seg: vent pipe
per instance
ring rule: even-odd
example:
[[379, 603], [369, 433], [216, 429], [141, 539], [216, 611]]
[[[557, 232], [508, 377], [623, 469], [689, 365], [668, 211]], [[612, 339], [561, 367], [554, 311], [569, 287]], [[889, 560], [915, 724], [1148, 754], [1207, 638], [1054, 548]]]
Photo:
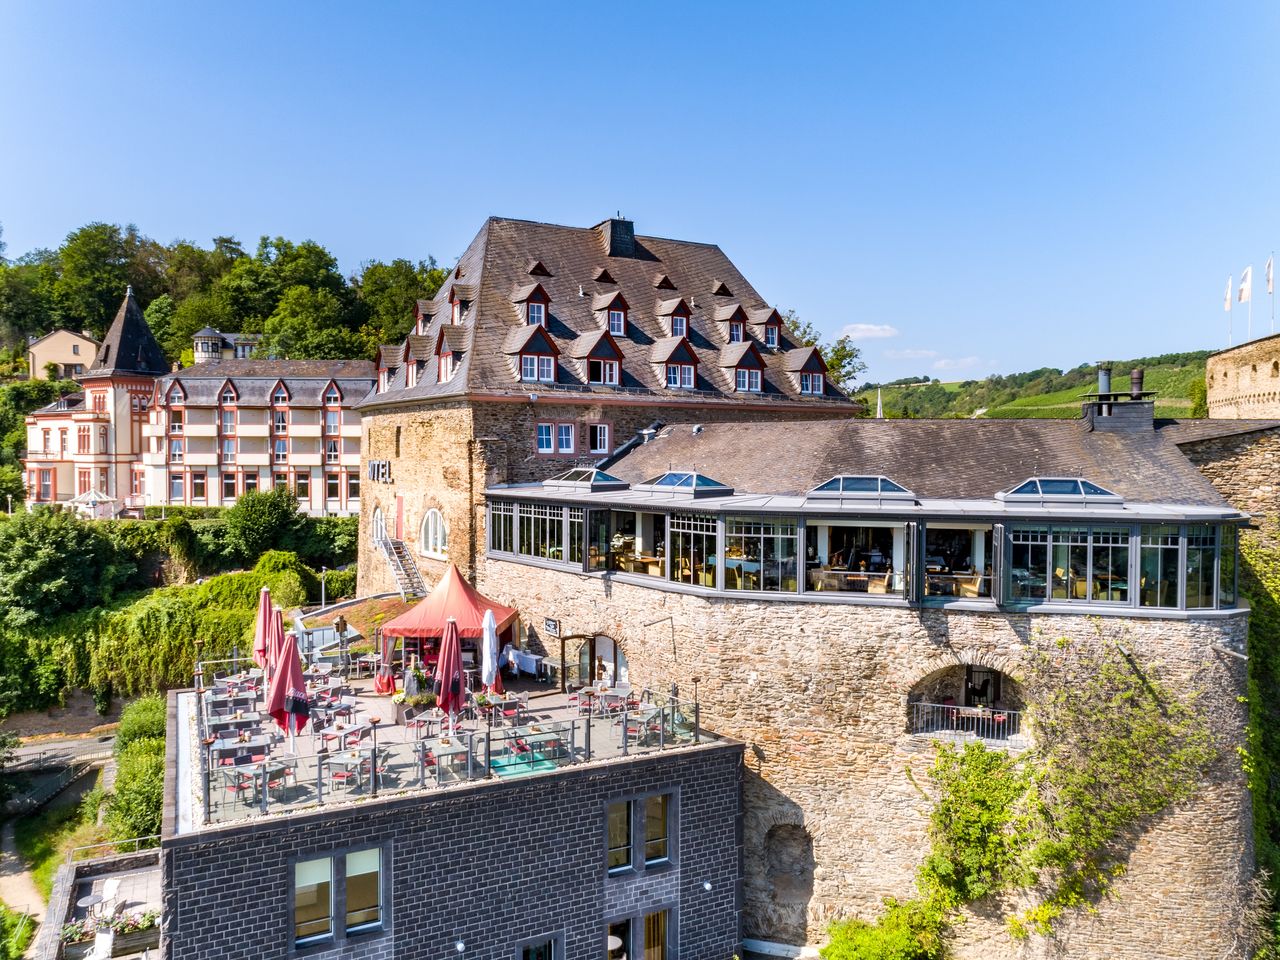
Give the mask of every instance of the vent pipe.
[[655, 436], [657, 431], [652, 428], [645, 428], [640, 431], [641, 441], [642, 445], [647, 443]]
[[1131, 399], [1136, 400], [1141, 399], [1143, 389], [1144, 371], [1140, 368], [1134, 368], [1130, 375], [1130, 385]]
[[1106, 362], [1099, 362], [1097, 366], [1098, 383], [1096, 391], [1100, 394], [1109, 394], [1111, 391], [1111, 384], [1112, 368], [1110, 364]]

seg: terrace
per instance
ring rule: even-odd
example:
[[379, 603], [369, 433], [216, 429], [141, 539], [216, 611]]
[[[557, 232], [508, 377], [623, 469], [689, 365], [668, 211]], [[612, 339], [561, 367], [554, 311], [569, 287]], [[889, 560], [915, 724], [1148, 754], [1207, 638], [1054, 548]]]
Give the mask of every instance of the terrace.
[[719, 739], [700, 728], [698, 703], [623, 684], [601, 684], [568, 694], [549, 690], [537, 681], [517, 679], [506, 694], [467, 693], [467, 707], [452, 721], [433, 708], [412, 709], [374, 691], [372, 679], [340, 671], [335, 663], [319, 661], [305, 670], [312, 713], [302, 733], [285, 734], [265, 712], [262, 672], [240, 663], [200, 663], [194, 690], [177, 695], [178, 783], [177, 812], [177, 831], [182, 834], [207, 826], [414, 791], [436, 791], [481, 780], [508, 779], [551, 773], [572, 765], [609, 762], [632, 756], [655, 753]]

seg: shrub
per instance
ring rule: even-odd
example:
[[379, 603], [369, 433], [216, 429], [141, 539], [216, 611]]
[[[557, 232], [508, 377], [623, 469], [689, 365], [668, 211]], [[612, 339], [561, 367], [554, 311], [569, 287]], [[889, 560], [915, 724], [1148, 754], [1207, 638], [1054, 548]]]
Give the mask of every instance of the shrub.
[[322, 566], [337, 567], [352, 563], [357, 559], [359, 518], [326, 516], [318, 517], [303, 516], [296, 533], [293, 548], [308, 565], [317, 568]]
[[357, 572], [355, 568], [343, 570], [329, 570], [323, 574], [326, 601], [331, 602], [344, 597], [351, 597], [355, 595], [357, 580]]
[[113, 839], [122, 840], [158, 834], [161, 826], [165, 764], [163, 739], [146, 737], [132, 742], [120, 751], [116, 781], [108, 809], [107, 820]]
[[243, 494], [225, 514], [227, 541], [246, 562], [253, 562], [267, 550], [277, 546], [291, 545], [301, 524], [297, 498], [287, 488], [275, 488], [269, 491], [253, 491]]
[[143, 517], [148, 520], [155, 520], [181, 518], [189, 521], [216, 518], [221, 517], [225, 512], [226, 508], [220, 507], [207, 507], [175, 505], [177, 506], [150, 506], [144, 507]]
[[942, 939], [943, 915], [937, 908], [923, 901], [900, 902], [889, 899], [885, 901], [885, 911], [875, 923], [856, 920], [839, 921], [831, 926], [829, 943], [821, 951], [822, 960], [939, 960], [944, 956]]
[[167, 715], [167, 704], [163, 695], [155, 694], [142, 697], [127, 705], [122, 712], [116, 737], [115, 748], [117, 754], [133, 742], [145, 738], [163, 738], [165, 734]]

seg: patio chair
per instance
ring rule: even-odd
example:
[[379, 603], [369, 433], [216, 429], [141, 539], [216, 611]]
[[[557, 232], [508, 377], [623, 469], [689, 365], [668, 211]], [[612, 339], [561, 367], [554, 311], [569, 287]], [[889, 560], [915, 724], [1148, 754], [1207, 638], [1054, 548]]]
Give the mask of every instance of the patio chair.
[[341, 786], [350, 791], [352, 785], [357, 779], [357, 773], [349, 769], [335, 769], [331, 771], [331, 781], [336, 786]]
[[104, 881], [101, 894], [103, 899], [99, 909], [103, 915], [111, 916], [123, 903], [118, 900], [120, 881], [119, 877], [109, 877]]

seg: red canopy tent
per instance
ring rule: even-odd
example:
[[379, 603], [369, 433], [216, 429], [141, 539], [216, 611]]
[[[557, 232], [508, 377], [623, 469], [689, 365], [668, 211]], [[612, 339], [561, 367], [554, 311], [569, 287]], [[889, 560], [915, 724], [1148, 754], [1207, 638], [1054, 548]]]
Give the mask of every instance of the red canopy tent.
[[[499, 634], [514, 623], [518, 615], [515, 609], [499, 604], [482, 595], [464, 580], [454, 565], [450, 564], [445, 573], [429, 595], [412, 608], [381, 627], [384, 663], [388, 661], [394, 651], [394, 638], [423, 640], [442, 638], [447, 621], [455, 621], [458, 638], [479, 641], [483, 636], [483, 621], [485, 612], [491, 610], [496, 620]], [[394, 681], [388, 677], [385, 693], [394, 691]]]
[[497, 621], [499, 633], [513, 623], [517, 616], [517, 611], [486, 598], [464, 580], [454, 565], [450, 564], [440, 581], [427, 597], [409, 610], [382, 626], [382, 636], [387, 637], [442, 638], [445, 624], [451, 618], [455, 620], [460, 639], [480, 639], [483, 635], [483, 618], [486, 610], [492, 610]]

